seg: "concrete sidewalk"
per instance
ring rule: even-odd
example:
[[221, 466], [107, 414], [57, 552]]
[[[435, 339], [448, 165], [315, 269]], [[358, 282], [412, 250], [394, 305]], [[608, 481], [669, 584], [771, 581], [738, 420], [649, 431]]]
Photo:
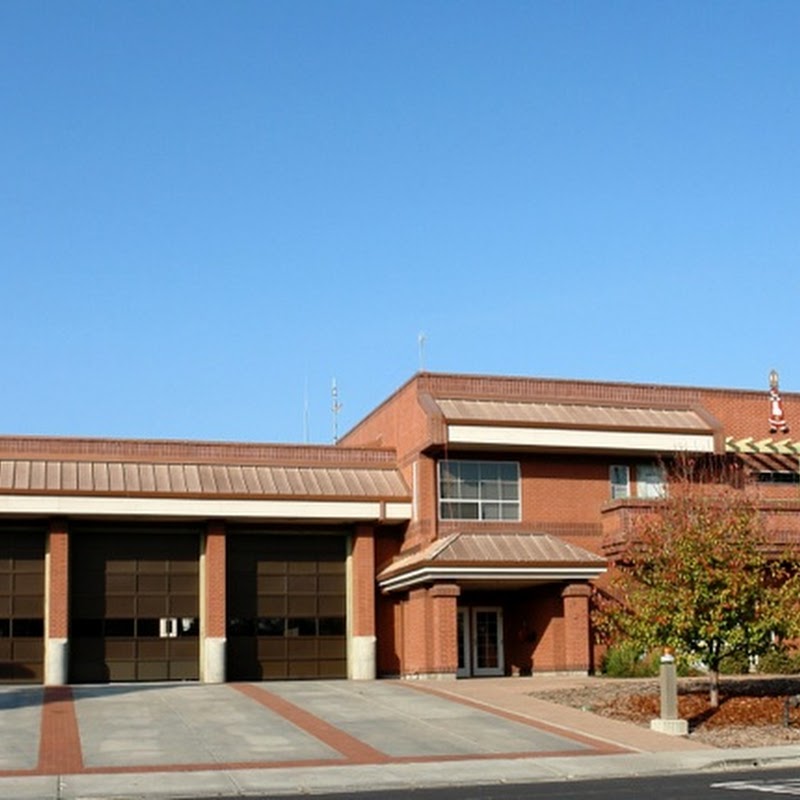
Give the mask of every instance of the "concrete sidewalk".
[[273, 797], [325, 792], [354, 792], [363, 789], [520, 782], [665, 773], [800, 762], [800, 747], [722, 750], [537, 699], [531, 693], [551, 686], [563, 689], [582, 686], [587, 678], [537, 678], [422, 682], [365, 682], [323, 681], [217, 685], [189, 684], [136, 684], [100, 686], [0, 688], [0, 797], [25, 799], [54, 798], [165, 798], [264, 795]]

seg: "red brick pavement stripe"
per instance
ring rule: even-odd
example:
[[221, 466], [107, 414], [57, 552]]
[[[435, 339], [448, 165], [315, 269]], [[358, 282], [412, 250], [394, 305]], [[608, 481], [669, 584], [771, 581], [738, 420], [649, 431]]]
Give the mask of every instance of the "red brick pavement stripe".
[[350, 761], [365, 764], [375, 764], [396, 761], [389, 756], [280, 697], [261, 688], [246, 684], [233, 684], [234, 688], [282, 717], [343, 755]]
[[83, 768], [83, 762], [79, 731], [72, 691], [69, 687], [45, 687], [42, 709], [39, 758], [37, 774], [59, 774], [80, 772]]

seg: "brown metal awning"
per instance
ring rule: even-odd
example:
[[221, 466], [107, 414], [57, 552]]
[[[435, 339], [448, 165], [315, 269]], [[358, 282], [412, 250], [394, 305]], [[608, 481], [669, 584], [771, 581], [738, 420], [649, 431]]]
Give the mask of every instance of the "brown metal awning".
[[105, 461], [2, 459], [0, 463], [0, 493], [73, 494], [132, 496], [271, 498], [336, 499], [377, 499], [389, 501], [410, 500], [410, 494], [399, 472], [393, 469], [311, 466], [276, 466], [253, 464], [166, 463], [135, 461]]
[[585, 452], [660, 454], [683, 452], [706, 453], [721, 452], [722, 438], [720, 425], [706, 412], [692, 406], [606, 404], [598, 403], [563, 403], [533, 400], [507, 401], [500, 399], [466, 399], [439, 397], [425, 401], [439, 424], [433, 430], [449, 447], [500, 450], [517, 449], [552, 452]]
[[546, 427], [575, 427], [610, 430], [614, 429], [627, 430], [639, 429], [696, 432], [713, 432], [710, 424], [692, 409], [610, 406], [582, 404], [564, 404], [540, 402], [513, 402], [465, 399], [447, 399], [437, 398], [435, 402], [446, 420], [450, 422], [485, 423], [541, 426]]
[[587, 580], [598, 577], [606, 570], [606, 560], [589, 551], [546, 533], [522, 533], [488, 534], [456, 532], [434, 542], [422, 550], [400, 558], [378, 574], [378, 582], [383, 591], [389, 592], [435, 581], [449, 581], [479, 585], [494, 584], [514, 585], [567, 580]]

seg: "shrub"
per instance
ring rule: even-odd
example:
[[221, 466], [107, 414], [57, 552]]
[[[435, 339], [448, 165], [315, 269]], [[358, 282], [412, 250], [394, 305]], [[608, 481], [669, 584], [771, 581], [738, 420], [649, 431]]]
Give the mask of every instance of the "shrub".
[[619, 678], [634, 677], [639, 678], [657, 676], [659, 669], [659, 659], [656, 653], [644, 653], [639, 649], [628, 643], [621, 643], [609, 648], [604, 657], [601, 664], [601, 671], [606, 676]]
[[720, 661], [720, 673], [728, 675], [741, 675], [750, 673], [750, 661], [747, 655], [743, 653], [734, 653], [724, 656]]
[[771, 674], [792, 675], [800, 673], [800, 653], [796, 651], [791, 651], [783, 649], [776, 649], [761, 656], [758, 661], [758, 672], [764, 674]]

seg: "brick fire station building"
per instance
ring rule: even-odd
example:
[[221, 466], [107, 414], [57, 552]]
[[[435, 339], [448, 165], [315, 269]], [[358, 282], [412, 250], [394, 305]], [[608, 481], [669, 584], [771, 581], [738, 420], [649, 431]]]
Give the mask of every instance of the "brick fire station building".
[[791, 439], [787, 424], [800, 416], [800, 395], [718, 389], [419, 373], [332, 446], [278, 445], [0, 436], [0, 681], [61, 683], [151, 680], [245, 680], [324, 677], [352, 678], [506, 675], [556, 671], [587, 672], [594, 667], [589, 611], [593, 583], [602, 577], [638, 511], [658, 502], [666, 490], [664, 466], [679, 453], [712, 454], [735, 461], [760, 484], [769, 534], [780, 542], [795, 541], [800, 533], [799, 441]]

